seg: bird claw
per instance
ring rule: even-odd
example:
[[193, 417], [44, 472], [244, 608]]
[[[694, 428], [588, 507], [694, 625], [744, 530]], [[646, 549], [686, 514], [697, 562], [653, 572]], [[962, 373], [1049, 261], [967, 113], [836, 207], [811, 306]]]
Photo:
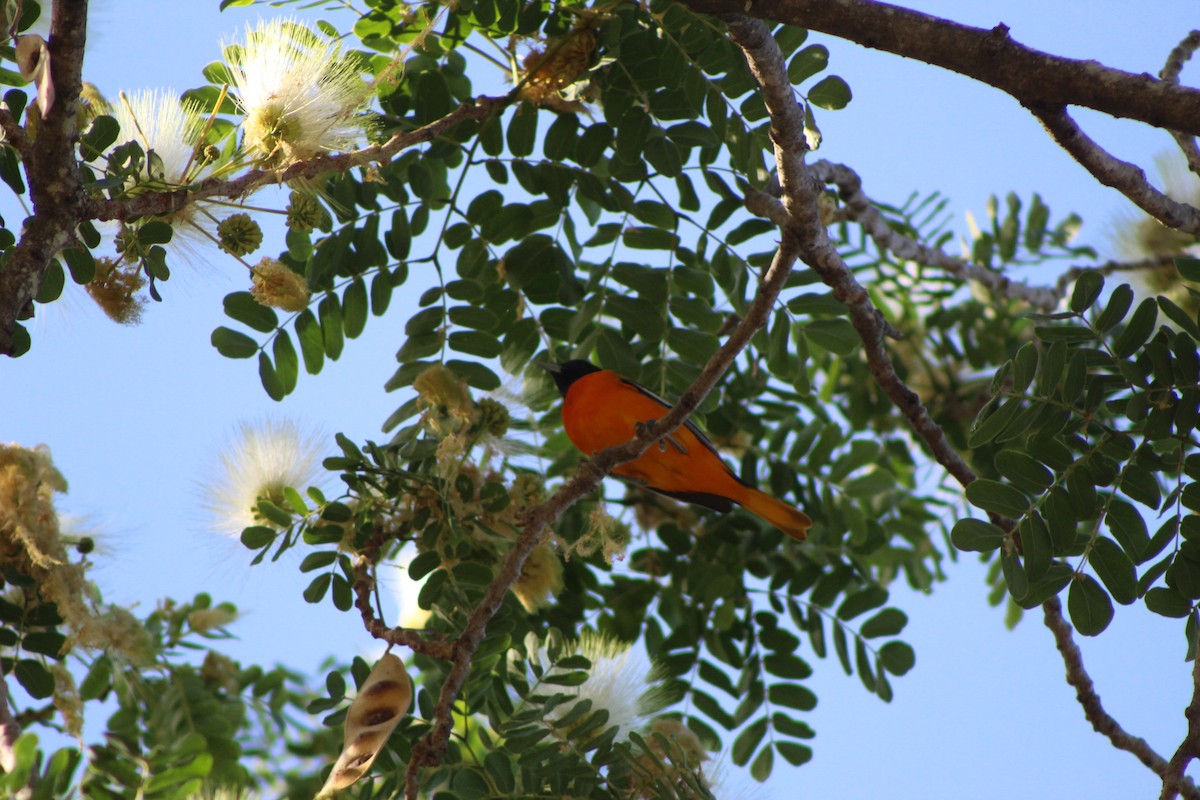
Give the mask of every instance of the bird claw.
[[[668, 434], [664, 437], [659, 438], [658, 445], [660, 452], [666, 452], [668, 442], [676, 448], [681, 455], [688, 455], [688, 449], [672, 434]], [[652, 419], [645, 421], [638, 421], [634, 423], [635, 431], [638, 436], [643, 435], [649, 427], [653, 425], [657, 420]]]

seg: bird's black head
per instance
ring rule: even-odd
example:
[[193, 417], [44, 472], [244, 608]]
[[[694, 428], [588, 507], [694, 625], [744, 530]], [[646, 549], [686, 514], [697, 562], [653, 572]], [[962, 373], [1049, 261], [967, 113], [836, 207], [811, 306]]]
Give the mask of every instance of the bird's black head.
[[572, 383], [588, 374], [600, 371], [600, 369], [588, 361], [580, 359], [574, 359], [561, 364], [545, 362], [538, 362], [538, 365], [551, 374], [561, 394], [565, 397]]

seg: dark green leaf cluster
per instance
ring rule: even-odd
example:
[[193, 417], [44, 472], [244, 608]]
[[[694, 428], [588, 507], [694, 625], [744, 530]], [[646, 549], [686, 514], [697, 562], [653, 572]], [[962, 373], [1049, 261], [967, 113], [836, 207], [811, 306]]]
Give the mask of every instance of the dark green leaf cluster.
[[[992, 516], [992, 522], [964, 518], [955, 524], [951, 539], [959, 549], [999, 553], [1000, 570], [1012, 599], [1028, 609], [1068, 587], [1068, 610], [1077, 629], [1090, 636], [1102, 632], [1114, 616], [1113, 599], [1124, 606], [1141, 601], [1156, 614], [1188, 618], [1189, 631], [1194, 630], [1196, 601], [1200, 598], [1200, 559], [1192, 551], [1199, 492], [1193, 484], [1200, 475], [1195, 430], [1200, 414], [1200, 329], [1194, 312], [1187, 312], [1165, 297], [1137, 299], [1129, 285], [1120, 285], [1105, 297], [1101, 275], [1088, 271], [1077, 280], [1068, 311], [1043, 318], [1034, 330], [1036, 341], [1027, 344], [995, 374], [994, 395], [977, 416], [970, 433], [970, 444], [991, 458], [995, 473], [968, 486], [967, 501]], [[1194, 261], [1181, 260], [1179, 267], [1186, 280], [1200, 280]], [[1152, 533], [1145, 519], [1155, 511], [1162, 521]], [[1016, 524], [1010, 531], [997, 524], [1002, 517]]]

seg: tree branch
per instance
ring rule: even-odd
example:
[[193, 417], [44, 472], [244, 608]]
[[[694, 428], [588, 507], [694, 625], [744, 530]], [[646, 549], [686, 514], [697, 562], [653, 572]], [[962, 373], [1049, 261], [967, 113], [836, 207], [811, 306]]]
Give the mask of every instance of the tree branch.
[[37, 138], [29, 144], [25, 153], [25, 167], [34, 213], [27, 221], [25, 229], [0, 270], [0, 353], [13, 355], [23, 344], [14, 340], [17, 320], [30, 315], [32, 300], [39, 288], [51, 258], [73, 240], [83, 199], [79, 169], [75, 156], [75, 147], [78, 137], [77, 110], [86, 37], [87, 0], [60, 0], [53, 4], [48, 42], [56, 101], [40, 125]]
[[1008, 93], [1029, 108], [1059, 108], [1071, 105], [1088, 107], [1116, 117], [1134, 119], [1157, 127], [1200, 135], [1200, 91], [1178, 86], [1145, 74], [1135, 74], [1107, 67], [1097, 62], [1058, 57], [1028, 47], [1010, 38], [1007, 26], [1000, 24], [990, 30], [973, 27], [874, 0], [765, 0], [687, 0], [692, 9], [717, 15], [735, 13], [796, 25], [957, 72]]
[[[1172, 800], [1182, 792], [1187, 796], [1187, 789], [1191, 788], [1194, 794], [1196, 790], [1184, 776], [1188, 764], [1194, 759], [1200, 758], [1200, 658], [1196, 658], [1193, 651], [1193, 696], [1184, 713], [1188, 723], [1188, 730], [1186, 735], [1169, 762], [1163, 775], [1163, 787], [1159, 800]], [[1198, 643], [1193, 642], [1193, 648]]]
[[241, 199], [262, 186], [312, 178], [331, 172], [345, 172], [357, 166], [386, 162], [404, 149], [433, 140], [466, 120], [481, 121], [502, 110], [515, 101], [515, 94], [510, 92], [502, 96], [480, 96], [470, 103], [465, 103], [443, 117], [415, 130], [397, 132], [386, 142], [348, 153], [336, 154], [323, 154], [276, 169], [253, 169], [231, 180], [210, 178], [194, 186], [170, 192], [153, 192], [130, 198], [107, 199], [100, 197], [87, 198], [83, 207], [83, 218], [101, 220], [124, 220], [131, 217], [166, 214], [177, 211], [188, 204], [208, 198]]
[[[1091, 679], [1083, 665], [1081, 653], [1072, 636], [1072, 628], [1063, 616], [1061, 602], [1056, 596], [1043, 603], [1044, 622], [1053, 634], [1057, 648], [1061, 654], [1065, 665], [1067, 682], [1076, 690], [1078, 700], [1088, 721], [1097, 732], [1108, 738], [1114, 747], [1132, 754], [1147, 767], [1166, 781], [1168, 763], [1144, 739], [1130, 735], [1105, 711]], [[1192, 782], [1181, 775], [1179, 789], [1183, 796], [1192, 800], [1200, 799], [1200, 792]]]
[[[846, 218], [859, 224], [880, 249], [891, 253], [898, 258], [941, 269], [966, 280], [975, 281], [1001, 296], [1020, 300], [1046, 312], [1054, 310], [1065, 294], [1061, 284], [1054, 288], [1033, 286], [1021, 281], [1014, 281], [1002, 273], [984, 268], [961, 257], [953, 256], [938, 248], [928, 246], [895, 230], [862, 189], [862, 180], [852, 168], [821, 160], [810, 167], [819, 180], [837, 187]], [[747, 209], [784, 227], [790, 222], [782, 202], [767, 193], [752, 189], [747, 194]]]
[[1151, 185], [1142, 169], [1131, 163], [1117, 159], [1086, 135], [1063, 107], [1052, 109], [1031, 109], [1054, 139], [1101, 183], [1119, 191], [1145, 212], [1169, 227], [1200, 236], [1200, 211], [1187, 204], [1175, 201]]
[[16, 149], [23, 159], [27, 157], [29, 152], [29, 142], [25, 130], [16, 120], [7, 107], [0, 107], [0, 128], [3, 132], [2, 141], [11, 145]]
[[[1200, 47], [1200, 30], [1193, 30], [1172, 50], [1160, 74], [1160, 78], [1172, 84], [1178, 84], [1180, 74], [1184, 65]], [[1193, 173], [1200, 175], [1200, 150], [1193, 135], [1183, 133], [1172, 129], [1171, 134], [1184, 154]]]
[[796, 102], [783, 57], [767, 26], [759, 20], [739, 15], [724, 16], [731, 39], [743, 49], [752, 72], [763, 87], [764, 100], [771, 119], [771, 135], [774, 142], [784, 205], [788, 219], [783, 234], [795, 236], [800, 248], [799, 256], [832, 290], [833, 297], [847, 307], [851, 321], [862, 340], [869, 368], [878, 385], [904, 415], [920, 438], [925, 441], [936, 460], [964, 486], [975, 479], [974, 472], [950, 445], [940, 427], [932, 420], [920, 399], [898, 376], [884, 346], [885, 333], [890, 327], [839, 254], [821, 222], [817, 203], [821, 189], [817, 171], [804, 163], [803, 111]]

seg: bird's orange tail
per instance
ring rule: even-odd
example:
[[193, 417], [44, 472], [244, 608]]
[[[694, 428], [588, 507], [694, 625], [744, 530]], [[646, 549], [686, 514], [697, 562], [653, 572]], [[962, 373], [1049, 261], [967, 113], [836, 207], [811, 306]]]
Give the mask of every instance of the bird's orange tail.
[[756, 489], [747, 487], [745, 496], [739, 499], [739, 504], [765, 521], [771, 524], [798, 541], [805, 541], [807, 529], [811, 526], [811, 520], [805, 513], [794, 507]]

